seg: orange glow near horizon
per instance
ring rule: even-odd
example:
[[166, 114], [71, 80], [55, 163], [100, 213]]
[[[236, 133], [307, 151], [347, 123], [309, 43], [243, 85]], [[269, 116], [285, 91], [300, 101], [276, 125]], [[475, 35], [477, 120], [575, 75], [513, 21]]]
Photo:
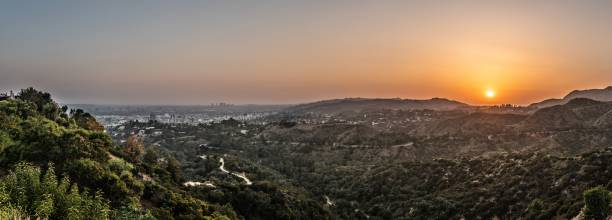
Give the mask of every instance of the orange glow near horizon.
[[[16, 89], [27, 86], [45, 88], [68, 103], [113, 104], [204, 104], [214, 102], [228, 102], [238, 104], [292, 104], [347, 97], [423, 99], [441, 97], [475, 105], [508, 104], [526, 105], [551, 98], [560, 98], [575, 89], [604, 88], [612, 84], [612, 44], [608, 43], [612, 35], [610, 3], [600, 2], [569, 1], [562, 4], [555, 2], [490, 1], [459, 0], [441, 4], [424, 1], [401, 1], [385, 4], [375, 1], [358, 1], [348, 5], [333, 1], [298, 3], [265, 3], [258, 1], [246, 1], [242, 3], [197, 1], [172, 5], [151, 3], [149, 8], [137, 3], [96, 3], [92, 5], [47, 3], [53, 9], [86, 10], [79, 13], [66, 13], [61, 10], [50, 10], [46, 13], [39, 13], [28, 4], [0, 7], [0, 25], [3, 29], [0, 40], [0, 88]], [[108, 11], [115, 11], [119, 19], [108, 19]], [[494, 95], [486, 95], [489, 88]], [[82, 14], [92, 15], [83, 19]]]
[[490, 89], [489, 89], [485, 91], [485, 96], [490, 99], [494, 98], [495, 96], [496, 95], [494, 90]]

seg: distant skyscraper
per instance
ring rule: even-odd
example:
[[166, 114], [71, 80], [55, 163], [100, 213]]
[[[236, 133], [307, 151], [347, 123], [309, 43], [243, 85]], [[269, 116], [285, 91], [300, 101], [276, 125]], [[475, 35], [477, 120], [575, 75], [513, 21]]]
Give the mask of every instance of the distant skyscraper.
[[157, 119], [157, 117], [155, 113], [150, 113], [149, 117], [149, 121], [156, 121]]

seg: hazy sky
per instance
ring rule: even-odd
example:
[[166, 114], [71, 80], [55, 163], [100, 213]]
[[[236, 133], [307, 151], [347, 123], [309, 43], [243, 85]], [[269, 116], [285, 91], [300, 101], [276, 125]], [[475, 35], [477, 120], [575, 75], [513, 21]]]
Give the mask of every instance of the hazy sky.
[[[445, 97], [475, 104], [506, 103], [524, 104], [550, 97], [559, 97], [572, 90], [612, 85], [612, 1], [562, 0], [540, 1], [529, 0], [499, 1], [494, 0], [402, 1], [168, 1], [109, 0], [91, 1], [44, 1], [0, 0], [0, 90], [33, 86], [46, 90], [67, 103], [202, 104], [221, 101], [237, 103], [292, 103], [343, 97], [386, 97], [419, 98]], [[484, 97], [485, 89], [494, 89], [498, 95], [492, 100]]]

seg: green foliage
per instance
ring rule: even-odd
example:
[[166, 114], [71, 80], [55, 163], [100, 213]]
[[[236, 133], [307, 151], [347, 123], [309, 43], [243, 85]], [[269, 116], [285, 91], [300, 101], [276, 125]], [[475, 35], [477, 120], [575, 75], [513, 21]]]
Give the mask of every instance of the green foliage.
[[25, 160], [35, 162], [39, 165], [43, 165], [49, 162], [53, 162], [60, 166], [63, 162], [84, 157], [89, 158], [94, 158], [98, 160], [105, 160], [106, 156], [105, 149], [110, 142], [96, 133], [81, 129], [74, 129], [66, 128], [46, 118], [33, 116], [23, 120], [19, 120], [18, 126], [14, 128], [15, 133], [8, 131], [14, 134], [10, 137], [14, 140], [19, 140], [18, 144], [5, 149], [5, 154], [0, 155], [0, 163], [5, 164], [13, 164], [18, 161]]
[[28, 215], [43, 219], [108, 219], [111, 211], [108, 202], [103, 198], [99, 192], [92, 196], [89, 195], [87, 191], [79, 192], [76, 184], [72, 184], [67, 177], [58, 182], [53, 166], [50, 166], [43, 175], [40, 168], [26, 163], [20, 163], [16, 165], [15, 170], [0, 179], [0, 205], [3, 207], [9, 207], [20, 211]]
[[13, 143], [12, 140], [9, 135], [2, 131], [0, 131], [0, 152], [1, 152], [7, 147]]
[[610, 209], [609, 204], [610, 206], [611, 196], [610, 192], [603, 187], [599, 186], [598, 187], [592, 188], [584, 192], [584, 200], [585, 204], [584, 209], [584, 220], [605, 220], [608, 215]]
[[[332, 145], [304, 143], [312, 133], [319, 134], [323, 131], [307, 131], [296, 134], [289, 134], [289, 139], [267, 136], [270, 130], [276, 131], [278, 127], [248, 125], [230, 126], [218, 124], [191, 126], [183, 125], [171, 126], [132, 122], [124, 127], [126, 134], [143, 127], [153, 126], [157, 129], [163, 129], [164, 136], [147, 136], [145, 143], [160, 143], [159, 148], [169, 151], [180, 159], [186, 179], [196, 181], [212, 181], [217, 188], [195, 187], [189, 189], [195, 196], [220, 204], [230, 204], [242, 216], [276, 218], [303, 216], [316, 212], [317, 208], [306, 205], [310, 200], [321, 205], [325, 204], [324, 194], [336, 204], [328, 208], [336, 218], [345, 219], [413, 219], [490, 219], [496, 217], [503, 219], [570, 219], [578, 214], [584, 205], [582, 194], [589, 187], [608, 184], [612, 178], [612, 148], [605, 148], [578, 155], [558, 156], [529, 152], [487, 155], [482, 157], [461, 157], [454, 159], [439, 159], [416, 161], [390, 156], [381, 159], [379, 155], [396, 148], [388, 148], [380, 145], [347, 147], [340, 145]], [[450, 141], [438, 142], [440, 146], [424, 146], [417, 142], [411, 148], [399, 147], [398, 157], [402, 154], [411, 156], [413, 147], [417, 152], [444, 153], [457, 139]], [[240, 181], [223, 174], [218, 168], [218, 158], [224, 156], [227, 170], [245, 172], [255, 182], [247, 188]], [[286, 181], [304, 189], [303, 197], [292, 198], [295, 192], [281, 181]], [[248, 129], [253, 136], [231, 135], [239, 129]], [[267, 180], [270, 187], [259, 187]], [[331, 134], [332, 138], [343, 136]], [[466, 139], [469, 143], [479, 141]], [[205, 160], [198, 155], [207, 155]], [[308, 136], [303, 139], [294, 138]]]
[[[552, 156], [529, 151], [541, 147], [532, 143], [542, 140], [536, 135], [511, 132], [513, 126], [525, 119], [525, 115], [442, 113], [447, 116], [429, 116], [438, 113], [434, 111], [397, 111], [385, 112], [403, 124], [401, 128], [386, 126], [371, 126], [367, 123], [337, 123], [307, 124], [285, 121], [277, 124], [253, 125], [231, 119], [218, 123], [198, 126], [129, 122], [120, 140], [129, 139], [124, 146], [116, 146], [91, 115], [76, 109], [67, 115], [67, 107], [58, 108], [48, 94], [30, 88], [21, 92], [19, 98], [0, 101], [0, 174], [10, 173], [5, 168], [28, 162], [44, 168], [49, 161], [56, 165], [42, 175], [39, 168], [23, 168], [25, 174], [16, 175], [14, 171], [1, 179], [12, 184], [0, 184], [0, 217], [19, 215], [32, 218], [163, 219], [457, 219], [570, 219], [583, 209], [586, 219], [604, 219], [609, 211], [610, 193], [601, 187], [585, 190], [589, 187], [608, 184], [611, 189], [612, 147], [576, 156]], [[550, 141], [565, 146], [580, 146], [584, 139], [595, 140], [589, 149], [563, 148], [572, 153], [593, 151], [593, 146], [606, 146], [611, 137], [608, 129], [583, 130], [577, 129], [551, 136]], [[219, 170], [218, 157], [225, 158], [227, 170], [246, 173], [254, 184], [246, 186], [237, 178]], [[139, 139], [127, 135], [150, 126], [164, 130], [163, 134]], [[429, 126], [415, 125], [404, 118], [424, 115], [433, 120]], [[213, 182], [215, 186], [185, 187], [180, 185], [185, 180]], [[526, 150], [522, 153], [488, 154], [482, 157], [461, 158], [456, 155], [470, 156], [508, 150]], [[359, 120], [373, 120], [359, 113], [351, 116]], [[64, 176], [60, 181], [56, 178], [54, 169]], [[249, 131], [247, 135], [239, 134], [243, 128]], [[45, 190], [62, 192], [58, 196]], [[439, 117], [450, 120], [435, 121]]]
[[71, 117], [79, 127], [89, 130], [98, 131], [103, 131], [104, 127], [99, 123], [98, 123], [92, 115], [83, 111], [82, 109], [78, 109], [76, 110], [72, 110], [70, 116], [71, 114]]
[[220, 185], [219, 189], [192, 189], [194, 195], [202, 197], [207, 200], [223, 204], [224, 203], [230, 204], [238, 213], [251, 219], [330, 219], [330, 213], [322, 207], [321, 203], [311, 199], [303, 194], [292, 189], [270, 182], [255, 182], [251, 187], [239, 187], [224, 185]]
[[118, 174], [114, 173], [107, 167], [93, 160], [87, 159], [80, 159], [67, 164], [68, 173], [77, 181], [87, 186], [97, 189], [101, 189], [104, 193], [105, 197], [110, 199], [114, 207], [127, 206], [133, 208], [138, 208], [139, 205], [134, 196], [139, 196], [140, 192], [138, 188], [132, 189], [128, 188], [128, 184], [121, 179]]
[[168, 188], [152, 182], [146, 182], [144, 193], [142, 199], [156, 206], [151, 211], [153, 215], [161, 219], [210, 219], [209, 216], [213, 219], [238, 219], [237, 215], [231, 208], [224, 206], [212, 206], [203, 201], [179, 192], [175, 192]]
[[525, 219], [546, 219], [542, 216], [544, 213], [546, 208], [543, 200], [539, 198], [533, 199], [527, 208], [527, 212], [525, 215]]
[[53, 101], [50, 94], [45, 92], [38, 91], [31, 87], [21, 90], [17, 96], [18, 99], [34, 104], [34, 108], [40, 113], [46, 117], [52, 120], [58, 119], [61, 110], [57, 104]]
[[[176, 182], [145, 171], [144, 167], [158, 167], [150, 164], [141, 164], [140, 160], [144, 151], [138, 148], [136, 164], [128, 162], [127, 157], [119, 147], [113, 144], [110, 136], [104, 133], [101, 126], [91, 115], [80, 110], [72, 111], [71, 117], [66, 114], [68, 107], [59, 108], [48, 93], [41, 92], [29, 88], [22, 91], [16, 99], [7, 99], [0, 101], [0, 175], [7, 174], [1, 178], [0, 189], [0, 220], [5, 216], [17, 216], [46, 219], [183, 219], [226, 218], [237, 219], [235, 212], [223, 208], [189, 196], [181, 192]], [[145, 186], [144, 182], [166, 185], [163, 191], [149, 192], [149, 194], [160, 193], [166, 195], [151, 203], [144, 198]], [[52, 164], [43, 175], [40, 167], [44, 168]], [[56, 171], [64, 177], [58, 181]], [[173, 164], [175, 169], [180, 169], [180, 164]], [[10, 167], [16, 167], [14, 172], [6, 169]]]
[[155, 165], [157, 164], [157, 160], [159, 159], [159, 155], [158, 155], [157, 151], [151, 148], [150, 148], [148, 149], [147, 149], [143, 159], [143, 162], [148, 164]]
[[39, 220], [42, 218], [38, 218], [32, 217], [18, 209], [15, 208], [11, 206], [1, 206], [0, 209], [0, 219], [13, 220], [31, 220], [29, 219], [36, 220], [34, 219]]
[[136, 135], [131, 135], [127, 140], [126, 145], [124, 148], [124, 152], [129, 158], [131, 162], [137, 163], [141, 162], [141, 159], [145, 152], [144, 147], [144, 146], [141, 142]]
[[134, 165], [126, 161], [121, 158], [117, 157], [113, 155], [110, 155], [110, 159], [111, 158], [108, 162], [109, 163], [109, 167], [113, 172], [117, 173], [130, 172], [134, 169]]
[[166, 166], [166, 170], [171, 174], [172, 179], [176, 182], [180, 182], [182, 178], [182, 174], [180, 162], [174, 158], [169, 158]]

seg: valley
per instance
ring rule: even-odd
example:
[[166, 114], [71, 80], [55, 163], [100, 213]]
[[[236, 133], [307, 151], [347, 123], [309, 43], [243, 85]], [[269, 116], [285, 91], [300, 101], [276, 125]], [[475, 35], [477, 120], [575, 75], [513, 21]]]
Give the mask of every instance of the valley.
[[[611, 160], [612, 130], [606, 125], [612, 104], [588, 99], [577, 99], [558, 106], [527, 110], [523, 107], [488, 108], [461, 106], [451, 109], [444, 107], [436, 110], [407, 107], [371, 109], [364, 110], [357, 108], [342, 112], [331, 113], [319, 103], [314, 111], [304, 111], [302, 107], [293, 107], [251, 123], [247, 120], [230, 119], [207, 124], [191, 125], [176, 125], [156, 122], [131, 122], [108, 130], [118, 142], [133, 135], [139, 136], [145, 144], [176, 158], [181, 162], [186, 179], [207, 181], [217, 178], [213, 184], [228, 183], [239, 185], [277, 184], [298, 191], [307, 192], [308, 198], [332, 213], [333, 218], [362, 219], [429, 219], [432, 215], [442, 218], [517, 218], [526, 216], [533, 201], [544, 201], [547, 210], [540, 210], [540, 219], [554, 218], [569, 219], [579, 214], [582, 206], [582, 191], [599, 185], [612, 187], [606, 161]], [[211, 163], [220, 164], [225, 174], [231, 174], [245, 181], [237, 181], [218, 176]], [[224, 190], [217, 188], [200, 188], [197, 192], [205, 194]], [[231, 162], [231, 172], [225, 169], [227, 159]], [[565, 194], [564, 198], [553, 196], [558, 193]], [[207, 155], [198, 158], [192, 155]], [[163, 132], [156, 135], [153, 130]]]
[[[0, 101], [3, 121], [0, 160], [6, 167], [21, 166], [19, 161], [49, 169], [54, 167], [64, 176], [78, 183], [84, 193], [94, 189], [109, 202], [107, 208], [113, 217], [134, 216], [141, 218], [158, 218], [191, 219], [200, 216], [235, 219], [571, 219], [585, 214], [585, 192], [607, 192], [612, 189], [612, 128], [612, 103], [585, 98], [576, 98], [564, 104], [540, 108], [513, 106], [470, 106], [439, 99], [424, 101], [391, 101], [392, 105], [367, 104], [367, 100], [334, 101], [277, 109], [259, 117], [228, 118], [200, 123], [172, 123], [156, 120], [129, 120], [119, 124], [100, 124], [90, 113], [59, 106], [39, 91], [28, 89], [15, 98], [6, 98]], [[34, 150], [44, 146], [53, 147], [44, 151]], [[247, 109], [239, 114], [252, 114]], [[343, 111], [328, 111], [331, 109], [347, 109]], [[145, 111], [134, 115], [147, 115]], [[3, 173], [13, 172], [4, 168]], [[200, 206], [210, 207], [201, 211]], [[78, 148], [71, 149], [64, 144]]]

